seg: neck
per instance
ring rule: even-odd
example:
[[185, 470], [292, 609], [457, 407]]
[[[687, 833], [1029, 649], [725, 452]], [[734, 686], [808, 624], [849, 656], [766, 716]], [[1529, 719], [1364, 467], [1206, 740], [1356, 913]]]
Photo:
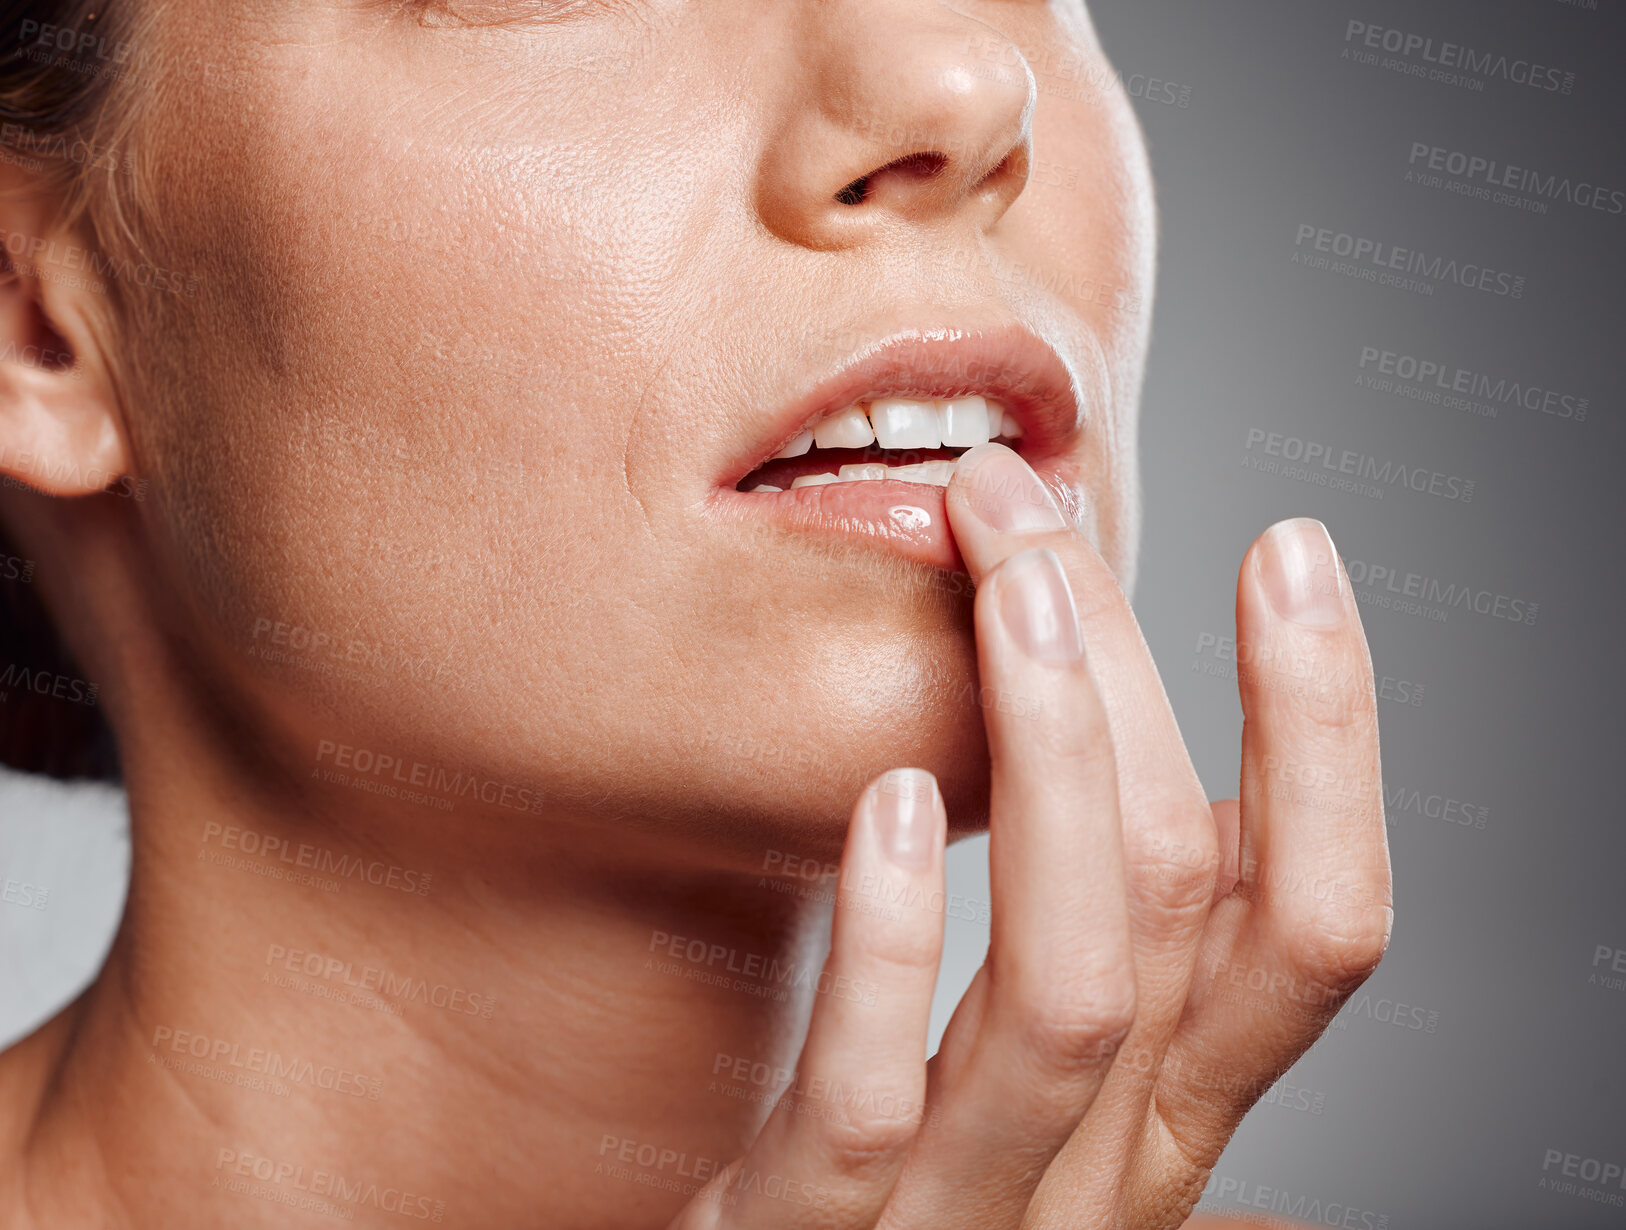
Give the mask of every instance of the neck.
[[605, 855], [604, 848], [639, 844], [608, 839], [590, 816], [449, 816], [411, 806], [310, 818], [310, 800], [232, 787], [229, 774], [182, 772], [179, 757], [153, 764], [127, 760], [134, 847], [131, 891], [121, 930], [102, 973], [80, 1001], [29, 1042], [0, 1058], [0, 1091], [24, 1113], [5, 1128], [21, 1161], [29, 1212], [37, 1224], [286, 1224], [287, 1207], [354, 1212], [357, 1221], [436, 1220], [484, 1226], [659, 1226], [712, 1174], [744, 1150], [794, 1065], [826, 943], [827, 906], [762, 887], [760, 877]]

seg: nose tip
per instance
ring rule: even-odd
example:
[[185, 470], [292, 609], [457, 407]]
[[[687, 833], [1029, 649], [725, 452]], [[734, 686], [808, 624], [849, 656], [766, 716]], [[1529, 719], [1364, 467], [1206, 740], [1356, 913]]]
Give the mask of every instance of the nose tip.
[[1030, 158], [1034, 81], [1030, 71], [1016, 79], [1005, 64], [998, 73], [981, 72], [972, 48], [988, 39], [987, 27], [934, 5], [921, 5], [909, 22], [852, 21], [852, 6], [843, 6], [848, 20], [821, 25], [815, 72], [800, 79], [807, 95], [794, 98], [759, 167], [758, 211], [766, 225], [782, 238], [816, 248], [850, 247], [898, 220], [922, 224], [957, 216], [982, 229], [994, 224], [1025, 187]]

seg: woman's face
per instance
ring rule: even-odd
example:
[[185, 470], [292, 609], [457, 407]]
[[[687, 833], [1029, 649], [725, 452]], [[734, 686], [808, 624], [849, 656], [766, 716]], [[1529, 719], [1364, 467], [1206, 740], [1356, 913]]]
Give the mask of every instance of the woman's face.
[[357, 780], [444, 794], [454, 772], [513, 790], [481, 789], [493, 813], [527, 819], [580, 805], [720, 850], [759, 851], [773, 836], [838, 837], [859, 784], [891, 766], [918, 765], [937, 772], [957, 824], [977, 821], [986, 789], [981, 704], [976, 678], [966, 578], [955, 573], [937, 486], [899, 514], [836, 484], [750, 494], [734, 488], [832, 399], [987, 393], [1026, 420], [1020, 450], [1069, 495], [1108, 561], [1127, 579], [1135, 536], [1134, 425], [1152, 270], [1153, 209], [1138, 131], [1078, 0], [481, 0], [453, 10], [369, 0], [194, 0], [164, 9], [141, 61], [185, 82], [144, 114], [141, 141], [151, 164], [148, 246], [154, 263], [197, 281], [192, 295], [154, 293], [119, 342], [134, 467], [153, 494], [139, 507], [154, 556], [143, 565], [153, 605], [187, 659], [286, 768], [354, 808], [373, 797]]

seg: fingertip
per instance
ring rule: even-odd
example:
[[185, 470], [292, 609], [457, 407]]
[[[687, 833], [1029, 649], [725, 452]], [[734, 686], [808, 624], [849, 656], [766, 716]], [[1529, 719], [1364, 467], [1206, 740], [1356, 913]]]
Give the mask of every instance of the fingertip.
[[992, 601], [997, 600], [998, 621], [1006, 636], [1030, 660], [1052, 666], [1063, 667], [1082, 661], [1085, 651], [1074, 593], [1065, 568], [1054, 550], [1037, 546], [1005, 559], [998, 567]]
[[924, 769], [909, 767], [889, 770], [870, 783], [866, 790], [863, 804], [882, 852], [893, 865], [904, 871], [917, 872], [929, 870], [940, 860], [946, 839], [946, 811], [935, 775]]
[[1326, 526], [1318, 520], [1303, 517], [1284, 520], [1271, 525], [1251, 546], [1247, 560], [1266, 607], [1274, 615], [1296, 625], [1323, 630], [1339, 629], [1347, 620], [1351, 606], [1348, 585], [1335, 546]]
[[957, 535], [963, 529], [976, 529], [986, 535], [1054, 534], [1055, 530], [1067, 529], [1068, 521], [1049, 487], [1019, 452], [991, 441], [966, 450], [961, 456], [948, 485], [948, 515]]

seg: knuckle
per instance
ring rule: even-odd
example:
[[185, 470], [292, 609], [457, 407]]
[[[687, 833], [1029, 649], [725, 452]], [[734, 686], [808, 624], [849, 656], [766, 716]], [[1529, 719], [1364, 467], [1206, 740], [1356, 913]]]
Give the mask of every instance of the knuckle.
[[1131, 907], [1137, 922], [1153, 937], [1187, 936], [1200, 929], [1206, 922], [1212, 910], [1214, 887], [1221, 861], [1216, 850], [1198, 869], [1186, 865], [1134, 868], [1131, 875]]
[[1184, 800], [1171, 805], [1155, 805], [1151, 810], [1152, 822], [1128, 826], [1125, 854], [1133, 892], [1140, 905], [1168, 918], [1169, 923], [1186, 922], [1193, 914], [1206, 919], [1221, 858], [1217, 831], [1206, 805], [1200, 816]]
[[886, 1114], [874, 1108], [865, 1110], [845, 1109], [824, 1122], [821, 1145], [824, 1162], [836, 1176], [846, 1180], [865, 1181], [889, 1170], [912, 1144], [918, 1132], [919, 1120], [914, 1117]]
[[1311, 724], [1342, 731], [1363, 726], [1376, 712], [1373, 669], [1363, 641], [1345, 636], [1329, 640], [1325, 638], [1274, 637], [1256, 644], [1238, 643], [1238, 686], [1256, 703], [1282, 707]]
[[1151, 1139], [1161, 1162], [1162, 1188], [1148, 1195], [1153, 1204], [1142, 1224], [1150, 1226], [1178, 1226], [1185, 1230], [1237, 1230], [1234, 1222], [1212, 1223], [1199, 1216], [1189, 1221], [1182, 1220], [1197, 1205], [1227, 1142], [1227, 1135], [1213, 1131], [1203, 1119], [1184, 1114], [1172, 1118], [1154, 1093], [1154, 1108], [1150, 1117]]
[[1110, 1062], [1133, 1027], [1137, 1011], [1136, 988], [1131, 966], [1126, 962], [1120, 971], [1093, 979], [1073, 994], [1049, 996], [1030, 1007], [1023, 1018], [1022, 1049], [1043, 1073], [1066, 1077], [1098, 1068]]
[[1341, 998], [1353, 992], [1374, 972], [1387, 950], [1392, 926], [1393, 911], [1388, 906], [1374, 905], [1365, 909], [1345, 911], [1336, 916], [1321, 919], [1311, 925], [1294, 929], [1294, 938], [1287, 943], [1286, 956], [1291, 966], [1305, 979], [1327, 988], [1333, 996]]
[[1363, 731], [1375, 722], [1376, 694], [1372, 669], [1366, 655], [1334, 650], [1324, 655], [1315, 674], [1302, 687], [1288, 693], [1299, 702], [1295, 708], [1300, 720], [1316, 728], [1347, 736], [1351, 731]]
[[[906, 903], [895, 907], [900, 911], [916, 912], [927, 926], [876, 927], [867, 940], [863, 960], [852, 963], [851, 972], [854, 985], [907, 989], [918, 985], [923, 976], [935, 974], [940, 965], [942, 953], [942, 931], [931, 905]], [[831, 969], [832, 981], [842, 971]]]
[[1301, 705], [1296, 710], [1298, 722], [1311, 732], [1323, 736], [1335, 736], [1342, 744], [1376, 729], [1375, 691], [1371, 677], [1367, 675], [1342, 687], [1319, 688], [1306, 694]]

